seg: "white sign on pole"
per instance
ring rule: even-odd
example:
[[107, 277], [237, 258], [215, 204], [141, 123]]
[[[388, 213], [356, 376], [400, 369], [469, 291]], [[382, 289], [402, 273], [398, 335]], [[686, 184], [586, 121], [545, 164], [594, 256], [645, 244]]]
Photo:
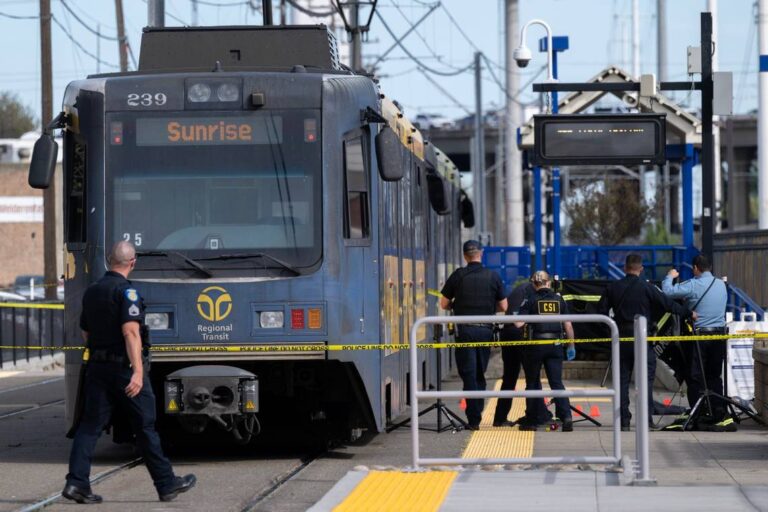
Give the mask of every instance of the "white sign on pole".
[[[754, 399], [754, 361], [752, 352], [755, 339], [749, 335], [758, 332], [768, 332], [768, 322], [756, 322], [756, 315], [741, 313], [741, 320], [728, 323], [727, 334], [744, 334], [745, 338], [731, 339], [727, 340], [727, 382], [728, 396], [737, 397], [747, 401]], [[751, 316], [753, 321], [744, 321]]]
[[43, 200], [42, 196], [0, 196], [0, 223], [39, 223], [43, 222]]

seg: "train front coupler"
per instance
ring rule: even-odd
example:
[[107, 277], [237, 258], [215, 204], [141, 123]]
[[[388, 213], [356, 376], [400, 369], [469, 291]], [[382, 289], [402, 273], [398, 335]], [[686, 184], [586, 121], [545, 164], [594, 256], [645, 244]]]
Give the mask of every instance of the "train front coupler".
[[166, 377], [164, 385], [164, 409], [166, 414], [176, 416], [183, 428], [190, 433], [200, 433], [212, 422], [232, 434], [236, 442], [246, 444], [260, 429], [256, 414], [258, 410], [258, 379], [255, 374], [236, 367], [217, 365], [199, 365], [181, 369], [170, 374]]

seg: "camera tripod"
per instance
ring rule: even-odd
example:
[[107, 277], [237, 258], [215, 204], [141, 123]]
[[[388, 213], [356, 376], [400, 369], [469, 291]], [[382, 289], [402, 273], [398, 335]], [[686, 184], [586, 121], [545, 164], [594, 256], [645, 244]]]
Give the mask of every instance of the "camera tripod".
[[[434, 410], [437, 414], [437, 420], [436, 427], [419, 427], [420, 430], [425, 430], [440, 433], [449, 430], [456, 432], [460, 431], [467, 427], [467, 423], [456, 413], [446, 406], [441, 399], [437, 399], [434, 403], [419, 412], [418, 415], [420, 417]], [[441, 349], [434, 349], [436, 352], [437, 376], [437, 391], [442, 391], [442, 362]], [[406, 426], [411, 422], [410, 417], [402, 421], [387, 427], [385, 431], [388, 433], [399, 428]], [[440, 330], [436, 329], [434, 339], [437, 343], [441, 337]], [[447, 424], [443, 424], [443, 419], [447, 420]]]
[[744, 405], [734, 400], [727, 396], [727, 369], [726, 358], [723, 359], [723, 384], [724, 394], [722, 395], [713, 391], [709, 388], [704, 370], [704, 364], [699, 342], [695, 342], [693, 350], [700, 370], [703, 388], [701, 395], [694, 404], [688, 417], [682, 427], [683, 432], [688, 430], [690, 425], [696, 420], [705, 406], [711, 418], [714, 412], [712, 405], [712, 398], [719, 400], [726, 405], [728, 411], [737, 423], [741, 422], [740, 415], [736, 413], [736, 409], [751, 419], [763, 425], [766, 425], [765, 421], [752, 411], [750, 407]]

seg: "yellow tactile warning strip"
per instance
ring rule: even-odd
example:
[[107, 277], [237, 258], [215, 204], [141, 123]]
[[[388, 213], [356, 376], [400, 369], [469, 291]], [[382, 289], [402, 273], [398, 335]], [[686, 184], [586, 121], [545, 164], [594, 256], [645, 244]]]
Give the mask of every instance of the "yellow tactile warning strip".
[[[483, 413], [479, 431], [473, 432], [464, 451], [460, 457], [465, 458], [520, 458], [531, 457], [533, 453], [534, 437], [535, 431], [521, 431], [516, 427], [493, 427], [493, 418], [498, 398], [492, 398], [487, 401]], [[508, 419], [513, 420], [523, 416], [525, 412], [525, 400], [521, 398], [514, 398], [512, 404], [512, 408]], [[525, 380], [519, 379], [516, 388], [525, 389]], [[501, 379], [495, 383], [494, 389], [499, 390], [501, 386]]]
[[391, 471], [371, 471], [355, 488], [343, 502], [333, 509], [334, 512], [360, 511], [393, 512], [407, 511], [420, 512], [432, 512], [438, 510], [458, 473], [454, 471], [432, 471], [416, 473], [404, 473]]

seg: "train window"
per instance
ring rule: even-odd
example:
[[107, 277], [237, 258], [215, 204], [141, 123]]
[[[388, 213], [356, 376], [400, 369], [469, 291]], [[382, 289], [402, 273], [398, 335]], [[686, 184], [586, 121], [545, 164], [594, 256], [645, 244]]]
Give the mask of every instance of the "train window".
[[345, 224], [344, 229], [345, 238], [354, 239], [364, 239], [369, 237], [370, 233], [369, 210], [368, 202], [369, 202], [367, 154], [365, 150], [362, 137], [357, 136], [344, 141], [345, 196], [346, 200], [344, 211]]
[[70, 249], [75, 249], [86, 242], [86, 228], [87, 216], [85, 215], [86, 205], [86, 146], [75, 139], [75, 135], [67, 134], [65, 143], [66, 151], [66, 157], [70, 163], [65, 169], [69, 170], [65, 178], [65, 213], [66, 241]]

